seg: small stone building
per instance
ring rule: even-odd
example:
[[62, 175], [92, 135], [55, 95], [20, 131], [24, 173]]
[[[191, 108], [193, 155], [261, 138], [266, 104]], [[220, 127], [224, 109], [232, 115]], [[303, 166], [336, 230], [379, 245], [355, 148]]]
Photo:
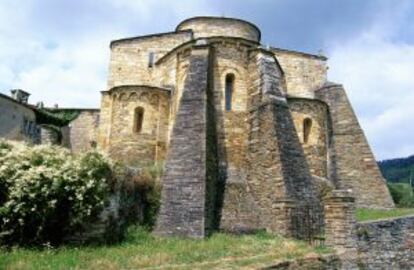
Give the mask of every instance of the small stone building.
[[0, 138], [4, 138], [10, 140], [24, 141], [32, 143], [37, 143], [40, 139], [41, 129], [36, 122], [36, 117], [33, 105], [28, 104], [28, 99], [30, 94], [20, 89], [13, 89], [10, 96], [5, 95], [0, 93]]

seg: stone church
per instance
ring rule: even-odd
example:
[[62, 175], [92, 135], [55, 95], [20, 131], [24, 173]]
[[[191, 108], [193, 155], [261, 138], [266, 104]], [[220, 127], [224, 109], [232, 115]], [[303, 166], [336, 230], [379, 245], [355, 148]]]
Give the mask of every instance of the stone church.
[[162, 235], [176, 235], [202, 237], [215, 227], [227, 231], [245, 231], [263, 229], [289, 235], [294, 228], [294, 220], [302, 220], [300, 208], [320, 213], [322, 202], [317, 188], [322, 182], [340, 190], [351, 190], [358, 207], [390, 208], [394, 205], [371, 150], [342, 85], [327, 80], [327, 57], [261, 45], [261, 30], [252, 23], [238, 19], [219, 17], [195, 17], [183, 21], [171, 32], [115, 40], [110, 43], [111, 52], [107, 90], [103, 91], [96, 145], [115, 158], [132, 165], [164, 160], [164, 173], [162, 177], [162, 202], [155, 233]]
[[157, 234], [202, 237], [215, 229], [233, 232], [244, 232], [262, 229], [287, 235], [318, 233], [318, 228], [323, 227], [323, 189], [351, 191], [358, 207], [377, 208], [392, 208], [394, 205], [383, 177], [342, 85], [327, 80], [327, 57], [262, 45], [260, 29], [252, 23], [238, 19], [219, 17], [195, 17], [183, 21], [171, 32], [121, 39], [112, 41], [107, 89], [102, 91], [101, 110], [81, 109], [78, 118], [71, 122], [62, 136], [64, 144], [77, 153], [96, 146], [107, 153], [114, 159], [135, 167], [160, 161], [164, 163], [160, 212], [155, 230]]

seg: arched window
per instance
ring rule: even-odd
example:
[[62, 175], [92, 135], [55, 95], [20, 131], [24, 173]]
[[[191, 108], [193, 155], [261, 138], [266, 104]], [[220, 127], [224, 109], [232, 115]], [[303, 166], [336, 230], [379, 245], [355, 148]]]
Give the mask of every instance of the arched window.
[[138, 107], [135, 109], [134, 116], [134, 132], [136, 133], [140, 133], [142, 129], [144, 114], [144, 109], [142, 107]]
[[305, 144], [307, 144], [309, 139], [310, 134], [312, 126], [312, 120], [309, 118], [305, 118], [303, 122], [303, 140]]
[[227, 111], [231, 111], [232, 109], [232, 99], [234, 88], [234, 80], [235, 78], [233, 74], [227, 74], [225, 78], [225, 110]]

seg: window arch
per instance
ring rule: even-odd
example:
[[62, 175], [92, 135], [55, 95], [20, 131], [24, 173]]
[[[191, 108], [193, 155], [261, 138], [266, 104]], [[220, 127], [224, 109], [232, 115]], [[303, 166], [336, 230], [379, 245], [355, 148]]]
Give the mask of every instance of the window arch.
[[144, 114], [144, 108], [140, 107], [137, 107], [134, 112], [134, 132], [136, 133], [140, 133], [142, 129]]
[[230, 73], [231, 74], [227, 74], [225, 78], [225, 110], [227, 111], [231, 111], [232, 109], [232, 101], [234, 90], [234, 84], [235, 78], [234, 74]]
[[303, 140], [305, 144], [307, 144], [309, 139], [310, 134], [312, 126], [312, 120], [309, 118], [305, 118], [303, 122]]

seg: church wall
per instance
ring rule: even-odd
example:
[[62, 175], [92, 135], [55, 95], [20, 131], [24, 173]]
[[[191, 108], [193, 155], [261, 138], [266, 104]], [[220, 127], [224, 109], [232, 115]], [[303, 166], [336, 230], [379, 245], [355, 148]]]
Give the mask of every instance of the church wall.
[[158, 66], [149, 67], [149, 56], [150, 52], [154, 52], [154, 63], [168, 52], [177, 46], [191, 39], [192, 35], [190, 31], [185, 31], [183, 32], [163, 34], [144, 37], [121, 40], [113, 42], [111, 46], [111, 52], [108, 77], [108, 89], [121, 85], [145, 85], [162, 86], [159, 76], [155, 76]]
[[[220, 167], [223, 174], [225, 174], [228, 182], [237, 181], [241, 178], [244, 178], [246, 173], [244, 159], [247, 126], [246, 119], [247, 115], [248, 81], [247, 61], [248, 53], [248, 47], [231, 42], [225, 42], [223, 43], [217, 43], [214, 47], [214, 60], [213, 73], [214, 80], [213, 84], [214, 88], [215, 106], [217, 117], [216, 123], [217, 125], [218, 148], [220, 161]], [[225, 110], [225, 81], [228, 74], [234, 74], [234, 81], [230, 112]]]
[[170, 105], [169, 121], [168, 134], [167, 145], [170, 140], [170, 136], [173, 128], [175, 124], [175, 119], [181, 97], [183, 92], [184, 84], [188, 74], [189, 60], [188, 60], [191, 54], [191, 48], [187, 48], [177, 53], [174, 57], [169, 57], [174, 61], [168, 60], [171, 61], [170, 65], [175, 64], [175, 73], [174, 71], [175, 78], [172, 78], [175, 86], [171, 88]]
[[176, 85], [177, 77], [177, 55], [174, 54], [169, 57], [166, 58], [160, 65], [156, 65], [153, 72], [153, 76], [161, 87], [165, 88], [174, 89]]
[[97, 134], [97, 146], [100, 150], [105, 151], [107, 151], [109, 146], [109, 140], [111, 125], [112, 108], [113, 98], [110, 92], [106, 91], [102, 91], [101, 94], [100, 118], [98, 131]]
[[284, 73], [286, 86], [288, 95], [310, 98], [314, 98], [314, 91], [319, 88], [322, 87], [327, 80], [327, 73], [326, 58], [277, 49], [271, 49], [278, 61]]
[[[112, 90], [111, 96], [112, 100], [111, 125], [110, 129], [108, 151], [111, 157], [128, 165], [135, 166], [145, 163], [157, 160], [163, 160], [165, 157], [168, 126], [169, 103], [168, 105], [169, 93], [166, 91], [151, 87], [133, 86], [121, 87]], [[135, 111], [140, 106], [144, 111], [141, 131], [137, 132], [136, 127], [137, 121]]]
[[[268, 230], [290, 236], [302, 237], [316, 233], [320, 230], [322, 225], [318, 220], [322, 213], [321, 208], [317, 200], [308, 165], [294, 125], [293, 119], [283, 92], [283, 75], [276, 60], [269, 51], [262, 49], [252, 50], [250, 55], [249, 72], [249, 111], [248, 150], [247, 154], [248, 168], [248, 191], [254, 199], [259, 209], [261, 226]], [[303, 226], [310, 215], [316, 222], [311, 226]], [[303, 222], [294, 222], [299, 220]]]
[[[228, 40], [217, 43], [214, 43], [213, 66], [213, 85], [214, 101], [216, 121], [217, 143], [219, 175], [219, 181], [223, 193], [220, 226], [221, 229], [227, 231], [247, 231], [257, 229], [258, 227], [259, 214], [251, 196], [247, 191], [247, 178], [246, 147], [248, 126], [247, 126], [248, 104], [248, 53], [249, 47], [237, 43], [233, 41]], [[225, 81], [228, 74], [234, 74], [233, 94], [231, 101], [231, 110], [227, 111], [225, 105]]]
[[[327, 126], [328, 122], [328, 109], [326, 104], [317, 100], [297, 98], [288, 98], [289, 109], [290, 109], [297, 133], [307, 159], [307, 160], [311, 174], [321, 177], [328, 178], [327, 167], [327, 155], [328, 131]], [[311, 124], [307, 141], [306, 143], [304, 131], [305, 119], [311, 119]]]
[[99, 124], [99, 110], [90, 109], [92, 110], [81, 110], [76, 118], [69, 123], [67, 131], [62, 132], [62, 143], [67, 147], [74, 153], [82, 153], [86, 151], [90, 150], [96, 147], [97, 141], [97, 136]]
[[384, 179], [381, 173], [362, 129], [361, 128], [343, 87], [339, 85], [322, 88], [316, 92], [318, 98], [329, 104], [330, 118], [330, 132], [332, 136], [328, 150], [329, 160], [329, 178], [332, 179], [338, 189], [351, 189], [356, 199], [356, 203], [357, 207], [373, 208], [392, 208], [394, 205]]

